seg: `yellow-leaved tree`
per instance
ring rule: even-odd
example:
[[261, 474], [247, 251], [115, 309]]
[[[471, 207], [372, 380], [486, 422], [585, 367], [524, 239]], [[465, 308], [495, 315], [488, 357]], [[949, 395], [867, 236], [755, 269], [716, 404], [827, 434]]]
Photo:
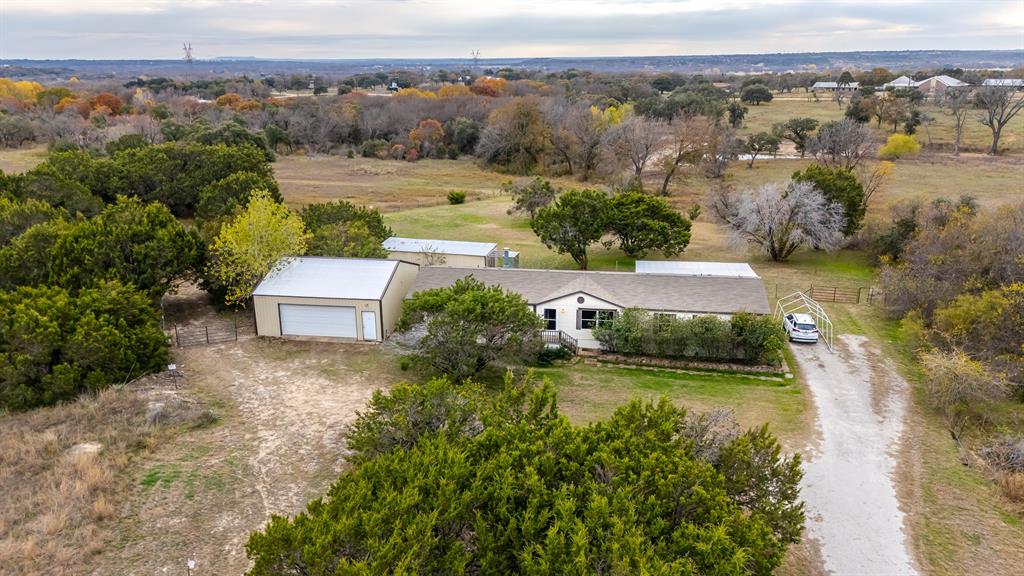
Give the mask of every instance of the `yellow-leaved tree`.
[[253, 190], [245, 210], [222, 228], [210, 249], [210, 261], [207, 268], [209, 278], [223, 294], [225, 304], [236, 306], [244, 304], [251, 296], [258, 282], [285, 256], [299, 256], [305, 253], [309, 236], [300, 217], [285, 206], [275, 201], [267, 190]]

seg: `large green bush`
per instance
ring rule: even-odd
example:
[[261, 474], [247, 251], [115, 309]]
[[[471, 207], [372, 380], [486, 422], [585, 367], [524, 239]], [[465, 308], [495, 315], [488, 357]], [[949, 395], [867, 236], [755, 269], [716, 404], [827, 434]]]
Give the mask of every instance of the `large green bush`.
[[738, 312], [729, 320], [722, 320], [716, 316], [704, 315], [688, 319], [677, 318], [673, 315], [655, 314], [639, 309], [626, 309], [610, 323], [596, 327], [593, 331], [594, 336], [606, 350], [624, 354], [686, 359], [704, 361], [773, 365], [781, 364], [784, 339], [780, 327], [770, 317]]
[[703, 415], [692, 416], [666, 399], [654, 404], [635, 401], [619, 409], [610, 419], [580, 428], [558, 413], [553, 390], [513, 384], [509, 378], [502, 393], [473, 395], [443, 380], [397, 387], [391, 395], [378, 394], [353, 427], [351, 442], [358, 455], [327, 495], [293, 518], [275, 515], [263, 530], [252, 534], [247, 544], [252, 576], [371, 574], [661, 574], [769, 575], [780, 564], [788, 545], [800, 539], [804, 517], [798, 486], [801, 475], [799, 457], [783, 457], [777, 440], [764, 428], [739, 433], [733, 425], [719, 425]]
[[9, 292], [0, 292], [0, 409], [20, 410], [72, 399], [80, 393], [97, 390], [161, 368], [168, 359], [166, 339], [161, 329], [159, 314], [147, 295], [117, 282], [108, 282], [73, 294], [59, 287], [22, 287]]
[[0, 249], [0, 288], [41, 284], [56, 285], [72, 291], [93, 286], [103, 281], [114, 280], [133, 285], [156, 299], [168, 291], [176, 281], [194, 273], [202, 259], [202, 246], [196, 234], [188, 230], [160, 203], [145, 204], [135, 198], [122, 197], [91, 219], [72, 222], [54, 220], [33, 226]]
[[508, 365], [521, 365], [535, 360], [543, 346], [539, 334], [542, 322], [519, 294], [505, 291], [496, 286], [488, 286], [471, 276], [457, 280], [452, 286], [416, 292], [404, 302], [398, 330], [409, 331], [422, 326], [425, 332], [417, 344], [417, 359], [433, 369], [458, 381], [471, 377], [490, 365], [498, 362]]
[[254, 177], [272, 180], [272, 169], [262, 149], [243, 142], [235, 145], [218, 144], [172, 143], [121, 149], [111, 158], [96, 158], [83, 151], [51, 153], [43, 163], [15, 180], [11, 186], [15, 197], [39, 199], [72, 212], [80, 212], [87, 216], [97, 213], [104, 202], [113, 202], [118, 195], [135, 196], [147, 202], [162, 201], [177, 217], [194, 217], [203, 190], [237, 173], [249, 173]]

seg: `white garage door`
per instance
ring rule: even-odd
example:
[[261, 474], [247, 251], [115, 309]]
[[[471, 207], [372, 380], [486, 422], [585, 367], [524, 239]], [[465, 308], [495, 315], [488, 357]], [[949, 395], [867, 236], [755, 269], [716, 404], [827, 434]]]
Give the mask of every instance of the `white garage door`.
[[282, 335], [357, 338], [355, 307], [341, 307], [309, 305], [279, 304]]

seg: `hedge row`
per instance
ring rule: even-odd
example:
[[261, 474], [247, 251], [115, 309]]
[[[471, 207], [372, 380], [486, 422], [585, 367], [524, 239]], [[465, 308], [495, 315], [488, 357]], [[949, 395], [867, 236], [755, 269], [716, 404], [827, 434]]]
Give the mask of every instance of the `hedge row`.
[[739, 312], [729, 320], [723, 320], [715, 316], [698, 316], [692, 319], [682, 319], [667, 315], [654, 315], [641, 309], [626, 309], [610, 323], [593, 329], [593, 334], [605, 349], [618, 353], [705, 361], [768, 365], [781, 365], [784, 336], [781, 329], [771, 317]]

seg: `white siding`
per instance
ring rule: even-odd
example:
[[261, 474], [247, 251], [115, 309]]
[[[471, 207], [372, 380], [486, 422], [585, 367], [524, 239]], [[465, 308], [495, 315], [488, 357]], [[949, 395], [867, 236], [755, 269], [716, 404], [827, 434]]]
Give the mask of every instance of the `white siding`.
[[[557, 329], [562, 331], [577, 339], [579, 346], [586, 349], [600, 349], [600, 343], [594, 338], [592, 330], [579, 328], [577, 321], [579, 311], [584, 309], [591, 310], [614, 310], [621, 313], [621, 307], [585, 293], [576, 293], [534, 306], [536, 314], [543, 319], [545, 309], [552, 309], [556, 310]], [[731, 318], [731, 314], [705, 314], [694, 312], [651, 310], [652, 313], [672, 314], [681, 319], [689, 319], [702, 315], [711, 315], [727, 321]], [[584, 299], [583, 303], [577, 302], [580, 297]]]
[[[543, 318], [543, 310], [548, 308], [557, 310], [557, 329], [562, 331], [577, 339], [579, 346], [583, 348], [594, 349], [600, 348], [598, 341], [594, 339], [591, 329], [577, 329], [577, 314], [580, 309], [592, 309], [621, 311], [620, 307], [585, 293], [575, 293], [547, 302], [535, 305], [536, 313]], [[585, 300], [582, 304], [577, 301], [580, 296]]]

